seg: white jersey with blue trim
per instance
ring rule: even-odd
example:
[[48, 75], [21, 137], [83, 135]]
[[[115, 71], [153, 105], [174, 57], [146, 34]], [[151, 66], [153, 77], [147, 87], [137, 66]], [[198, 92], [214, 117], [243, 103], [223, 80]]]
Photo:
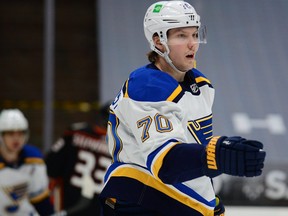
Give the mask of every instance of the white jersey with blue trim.
[[[212, 136], [212, 106], [214, 98], [214, 90], [210, 82], [202, 73], [195, 69], [186, 73], [184, 82], [179, 83], [171, 76], [157, 69], [155, 65], [149, 64], [133, 72], [110, 107], [110, 115], [108, 124], [107, 137], [110, 152], [113, 159], [113, 163], [108, 170], [105, 178], [106, 184], [101, 196], [105, 198], [114, 198], [126, 202], [134, 202], [168, 215], [214, 215], [213, 211], [215, 204], [215, 195], [210, 178], [204, 175], [200, 170], [194, 177], [190, 179], [191, 174], [185, 174], [185, 166], [190, 163], [200, 164], [198, 155], [192, 156], [187, 159], [177, 154], [173, 155], [171, 150], [178, 146], [188, 147], [206, 146]], [[161, 176], [159, 170], [163, 169], [164, 159], [166, 164], [180, 164], [172, 171], [167, 171], [167, 179]], [[126, 186], [132, 193], [124, 193]], [[178, 170], [181, 174], [177, 174]], [[165, 208], [161, 205], [165, 204]]]
[[3, 216], [9, 215], [22, 216], [34, 216], [39, 215], [32, 204], [32, 203], [36, 203], [44, 197], [48, 196], [49, 193], [48, 188], [48, 178], [46, 174], [46, 167], [38, 149], [32, 146], [25, 145], [21, 153], [20, 159], [16, 166], [6, 163], [4, 159], [0, 155], [0, 215]]
[[6, 169], [0, 170], [0, 199], [1, 200], [0, 205], [0, 215], [2, 216], [14, 215], [21, 216], [38, 215], [32, 204], [30, 202], [28, 196], [28, 192], [29, 176], [23, 174], [13, 169], [9, 168], [4, 168]]

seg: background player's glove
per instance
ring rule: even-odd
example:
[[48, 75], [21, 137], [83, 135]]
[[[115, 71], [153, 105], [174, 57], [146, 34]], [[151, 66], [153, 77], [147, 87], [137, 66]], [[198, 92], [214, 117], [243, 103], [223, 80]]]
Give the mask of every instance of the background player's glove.
[[214, 209], [214, 216], [224, 216], [225, 210], [225, 208], [219, 196], [216, 195], [216, 205]]
[[208, 144], [206, 148], [206, 155], [207, 169], [205, 174], [210, 177], [214, 177], [222, 173], [225, 173], [230, 175], [252, 177], [261, 175], [264, 165], [264, 161], [266, 153], [263, 149], [263, 145], [261, 142], [253, 140], [247, 140], [244, 138], [238, 136], [232, 137], [220, 136], [222, 137], [213, 137]]

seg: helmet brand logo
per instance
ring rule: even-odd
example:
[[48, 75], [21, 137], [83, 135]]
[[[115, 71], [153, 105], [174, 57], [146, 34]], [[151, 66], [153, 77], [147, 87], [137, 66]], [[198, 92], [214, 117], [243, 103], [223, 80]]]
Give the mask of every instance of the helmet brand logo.
[[195, 19], [195, 15], [189, 15], [189, 17], [193, 22]]
[[153, 10], [153, 13], [159, 13], [163, 5], [159, 4], [156, 4]]

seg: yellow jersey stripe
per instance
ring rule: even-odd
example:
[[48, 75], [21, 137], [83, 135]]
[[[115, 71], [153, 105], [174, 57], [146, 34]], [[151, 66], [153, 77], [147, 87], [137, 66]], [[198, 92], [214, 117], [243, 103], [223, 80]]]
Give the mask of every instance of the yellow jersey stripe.
[[144, 183], [149, 186], [155, 189], [185, 205], [190, 207], [193, 206], [193, 208], [201, 213], [206, 216], [213, 216], [214, 214], [214, 210], [207, 207], [184, 194], [180, 193], [178, 193], [171, 187], [169, 187], [161, 182], [157, 180], [152, 176], [145, 172], [132, 167], [128, 167], [127, 166], [123, 167], [118, 167], [116, 170], [112, 172], [111, 177], [128, 177]]
[[25, 161], [25, 163], [32, 164], [43, 164], [44, 162], [42, 158], [26, 158]]
[[198, 83], [199, 83], [204, 81], [210, 84], [212, 83], [206, 78], [204, 77], [198, 77], [195, 79], [197, 84]]
[[159, 155], [155, 161], [155, 162], [151, 163], [154, 165], [152, 165], [152, 169], [151, 169], [153, 174], [156, 178], [157, 180], [161, 181], [158, 175], [159, 171], [162, 166], [164, 158], [170, 150], [171, 148], [180, 143], [181, 142], [176, 142], [178, 143], [174, 143], [167, 148]]
[[166, 100], [167, 101], [172, 101], [179, 95], [182, 90], [182, 88], [179, 84], [178, 86], [173, 92]]
[[124, 98], [129, 98], [128, 91], [128, 85], [129, 79], [128, 79], [125, 84], [125, 87]]
[[49, 196], [49, 190], [47, 189], [40, 194], [30, 199], [30, 202], [34, 204], [39, 202], [43, 200]]

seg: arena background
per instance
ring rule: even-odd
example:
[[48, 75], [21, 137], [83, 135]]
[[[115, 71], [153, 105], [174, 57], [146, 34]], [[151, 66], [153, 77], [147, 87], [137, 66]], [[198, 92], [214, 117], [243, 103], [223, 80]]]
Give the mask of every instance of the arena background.
[[[95, 121], [100, 106], [115, 96], [131, 71], [138, 67], [147, 63], [146, 54], [149, 50], [143, 31], [143, 17], [147, 7], [156, 1], [148, 0], [54, 0], [0, 0], [0, 87], [0, 109], [16, 107], [21, 109], [30, 121], [30, 142], [40, 147], [45, 153], [53, 142], [70, 123], [78, 121]], [[215, 188], [227, 205], [279, 206], [283, 207], [288, 206], [288, 146], [287, 142], [288, 98], [287, 93], [288, 75], [287, 70], [288, 42], [286, 38], [288, 34], [288, 0], [188, 0], [201, 16], [202, 24], [206, 25], [208, 32], [208, 44], [200, 46], [197, 58], [197, 66], [211, 81], [216, 90], [214, 109], [214, 135], [239, 135], [263, 141], [267, 155], [266, 165], [262, 176], [255, 178], [239, 178], [223, 175], [215, 179]]]

